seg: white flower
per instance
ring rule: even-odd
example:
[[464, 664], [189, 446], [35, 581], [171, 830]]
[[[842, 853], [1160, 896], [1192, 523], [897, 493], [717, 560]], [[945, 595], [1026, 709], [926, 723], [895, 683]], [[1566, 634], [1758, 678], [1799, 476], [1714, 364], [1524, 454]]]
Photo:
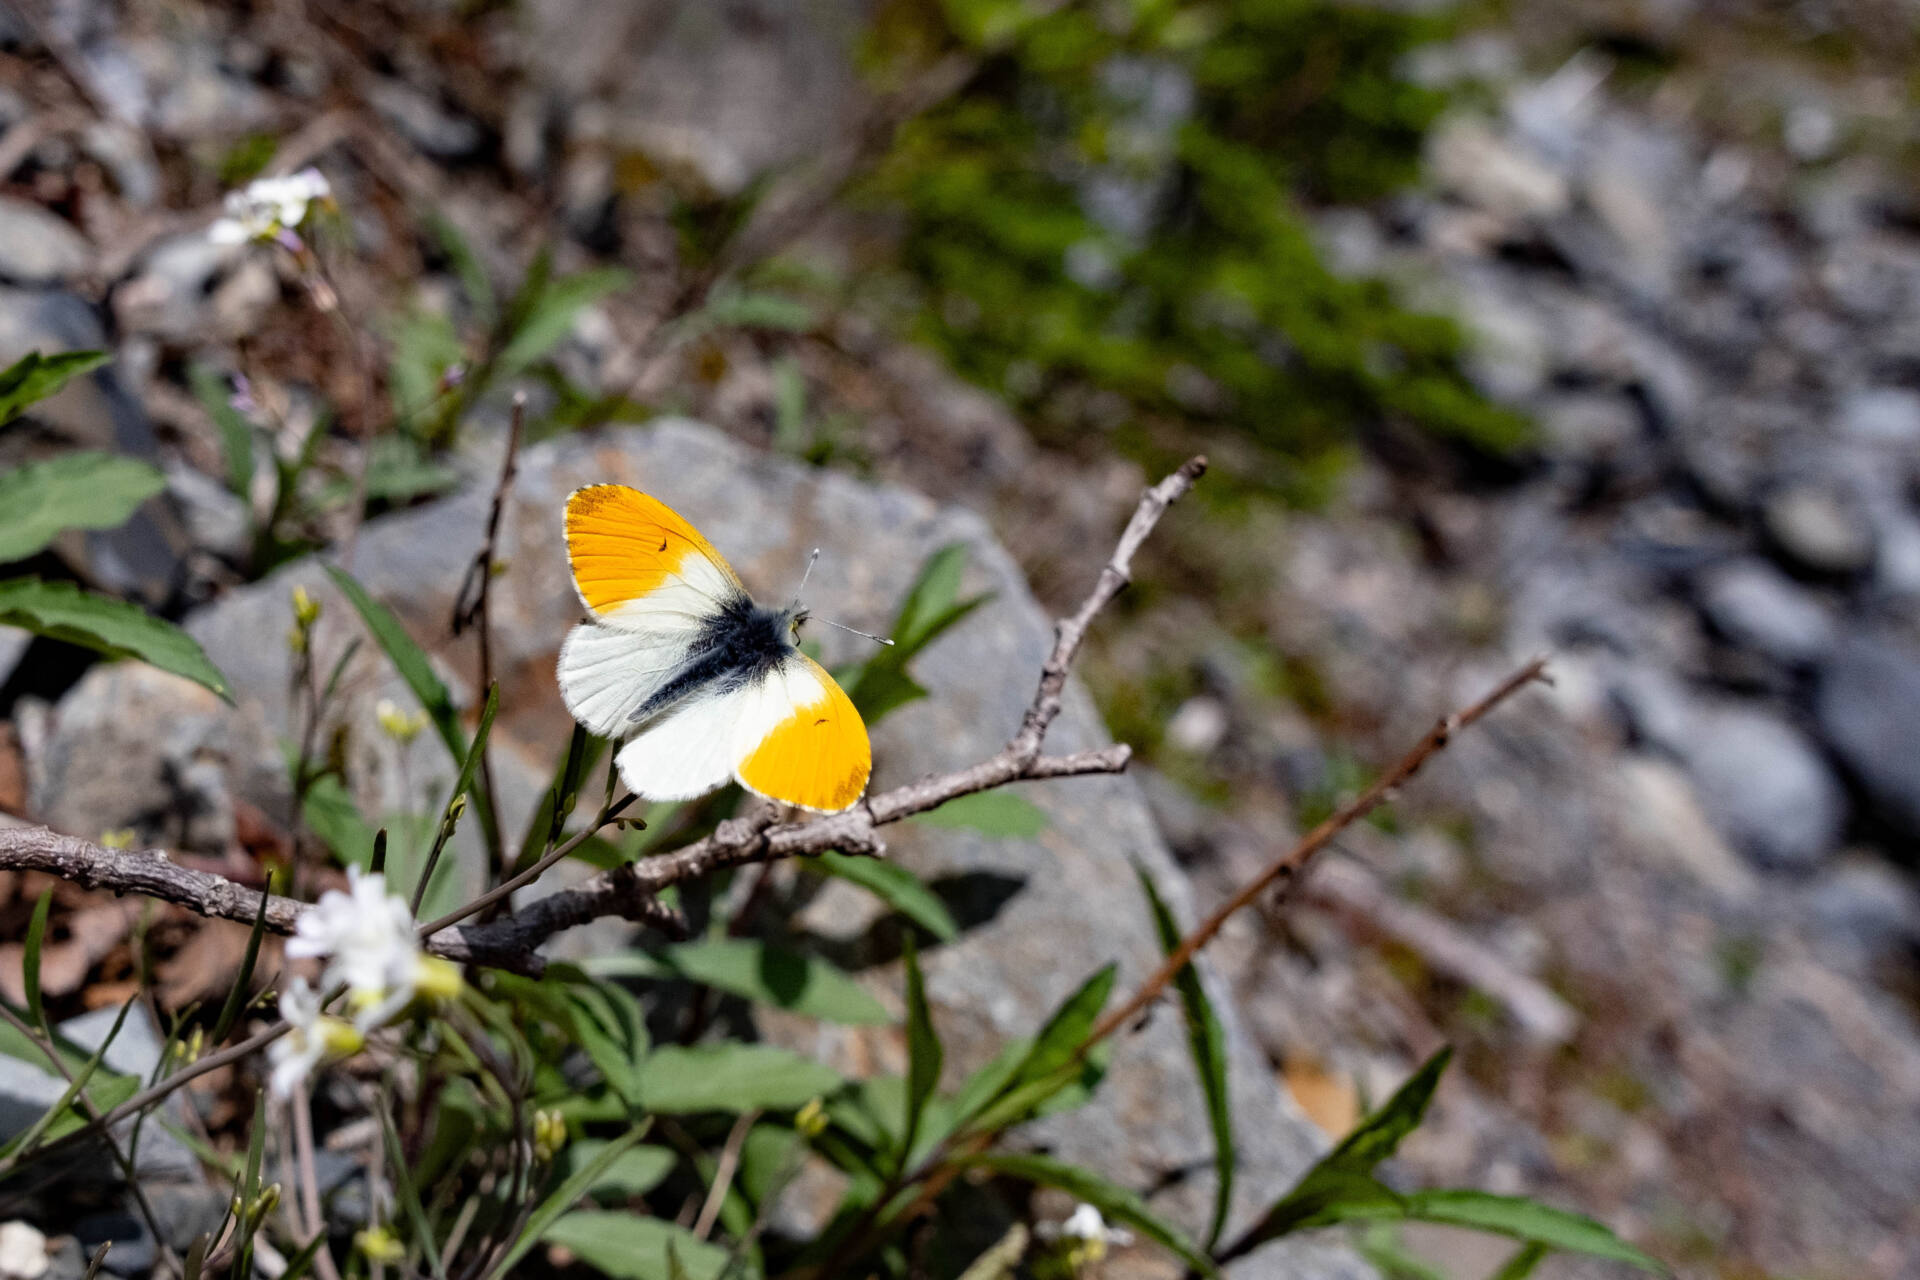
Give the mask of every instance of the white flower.
[[242, 244], [252, 241], [271, 242], [294, 230], [304, 222], [313, 203], [330, 201], [331, 193], [327, 180], [317, 169], [308, 168], [287, 177], [258, 179], [241, 190], [228, 193], [224, 201], [225, 216], [211, 225], [207, 234], [212, 243], [226, 245]]
[[0, 1224], [0, 1276], [10, 1280], [35, 1280], [50, 1268], [46, 1236], [23, 1219]]
[[1089, 1264], [1098, 1262], [1105, 1257], [1110, 1247], [1127, 1247], [1135, 1241], [1132, 1232], [1109, 1226], [1095, 1206], [1084, 1202], [1061, 1224], [1042, 1223], [1038, 1233], [1044, 1240], [1065, 1242], [1065, 1258], [1068, 1265], [1076, 1274]]
[[284, 952], [290, 958], [326, 958], [323, 986], [345, 985], [355, 1010], [355, 1025], [363, 1032], [383, 1024], [406, 1007], [420, 993], [445, 998], [458, 990], [458, 970], [447, 961], [421, 953], [413, 914], [403, 899], [388, 894], [383, 875], [349, 868], [350, 893], [330, 889], [299, 920]]
[[342, 1057], [357, 1051], [363, 1042], [360, 1033], [345, 1021], [322, 1014], [320, 997], [303, 978], [296, 977], [281, 994], [279, 1005], [281, 1017], [291, 1024], [291, 1030], [270, 1045], [268, 1051], [272, 1067], [270, 1086], [276, 1097], [289, 1097], [317, 1066], [331, 1057]]

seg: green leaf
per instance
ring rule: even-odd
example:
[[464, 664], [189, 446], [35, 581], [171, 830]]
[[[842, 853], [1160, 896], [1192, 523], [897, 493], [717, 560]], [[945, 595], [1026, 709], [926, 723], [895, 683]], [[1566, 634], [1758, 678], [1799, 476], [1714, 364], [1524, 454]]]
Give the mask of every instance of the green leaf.
[[46, 356], [31, 352], [0, 372], [0, 427], [11, 422], [31, 405], [54, 395], [70, 380], [108, 363], [111, 357], [107, 353], [96, 351], [77, 351]]
[[1551, 1251], [1545, 1245], [1535, 1243], [1525, 1245], [1514, 1253], [1489, 1280], [1527, 1280]]
[[844, 879], [865, 889], [942, 942], [952, 942], [959, 934], [959, 927], [944, 902], [912, 871], [898, 863], [879, 858], [849, 855], [831, 850], [813, 860], [812, 865], [824, 873]]
[[570, 1176], [591, 1165], [600, 1165], [600, 1171], [586, 1188], [587, 1195], [616, 1195], [622, 1198], [638, 1197], [647, 1193], [664, 1180], [678, 1162], [678, 1154], [667, 1148], [647, 1145], [633, 1146], [620, 1152], [609, 1162], [601, 1163], [601, 1157], [608, 1143], [595, 1139], [582, 1139], [568, 1144], [562, 1156]]
[[543, 1231], [542, 1240], [568, 1248], [584, 1263], [617, 1280], [673, 1280], [674, 1272], [669, 1249], [689, 1280], [716, 1280], [728, 1262], [727, 1250], [699, 1239], [691, 1231], [660, 1219], [604, 1210], [581, 1210], [566, 1215]]
[[677, 336], [685, 340], [718, 330], [748, 328], [800, 333], [818, 328], [818, 318], [812, 308], [801, 302], [778, 294], [723, 286], [714, 290], [705, 305], [683, 318], [677, 325]]
[[1371, 1176], [1376, 1165], [1389, 1156], [1422, 1119], [1451, 1056], [1451, 1048], [1442, 1048], [1426, 1061], [1385, 1104], [1363, 1119], [1351, 1134], [1319, 1160], [1224, 1256], [1237, 1257], [1268, 1241], [1313, 1226], [1348, 1220], [1348, 1216], [1394, 1216], [1399, 1199]]
[[1136, 1193], [1111, 1183], [1091, 1171], [1043, 1155], [1010, 1153], [981, 1156], [968, 1163], [1036, 1184], [1061, 1188], [1081, 1202], [1092, 1204], [1108, 1220], [1128, 1225], [1178, 1256], [1186, 1265], [1209, 1276], [1219, 1275], [1216, 1265], [1183, 1232], [1154, 1213]]
[[393, 1120], [391, 1107], [383, 1105], [378, 1108], [387, 1156], [387, 1162], [404, 1213], [412, 1229], [413, 1236], [420, 1249], [435, 1280], [446, 1280], [446, 1271], [434, 1237], [432, 1226], [427, 1217], [407, 1163], [406, 1155]]
[[712, 1111], [738, 1113], [753, 1109], [790, 1110], [838, 1089], [844, 1081], [831, 1069], [786, 1050], [762, 1044], [728, 1043], [687, 1047], [671, 1046], [655, 1050], [640, 1067], [642, 1100], [649, 1111], [672, 1114]]
[[904, 1135], [900, 1144], [902, 1172], [913, 1149], [928, 1102], [934, 1096], [944, 1064], [943, 1046], [933, 1025], [917, 954], [917, 946], [910, 933], [906, 936], [903, 957], [905, 970], [906, 1022], [909, 1059], [905, 1105]]
[[960, 601], [958, 594], [968, 551], [966, 544], [955, 543], [939, 549], [927, 560], [903, 601], [892, 631], [893, 646], [883, 648], [858, 668], [845, 674], [842, 685], [870, 725], [895, 709], [925, 696], [927, 691], [907, 674], [906, 664], [935, 639], [991, 597], [984, 595]]
[[671, 945], [655, 951], [634, 951], [589, 959], [582, 967], [601, 977], [679, 978], [705, 984], [759, 1003], [834, 1022], [853, 1025], [878, 1025], [892, 1021], [883, 1006], [857, 982], [829, 961], [749, 938], [713, 938]]
[[229, 489], [243, 501], [251, 512], [251, 495], [255, 465], [253, 425], [246, 416], [234, 407], [226, 379], [210, 366], [196, 363], [189, 371], [189, 381], [196, 397], [213, 422], [220, 436]]
[[[1227, 1071], [1227, 1049], [1224, 1029], [1193, 964], [1188, 962], [1174, 978], [1185, 1017], [1190, 1052], [1203, 1093], [1215, 1150], [1216, 1185], [1213, 1210], [1204, 1243], [1210, 1249], [1218, 1242], [1229, 1209], [1236, 1165]], [[1181, 931], [1144, 867], [1134, 867], [1148, 902], [1162, 952], [1170, 956], [1180, 943]]]
[[464, 360], [467, 352], [451, 320], [441, 313], [418, 309], [406, 312], [391, 323], [388, 380], [396, 429], [410, 438], [432, 433], [430, 427], [449, 406], [443, 402], [443, 382], [448, 368]]
[[429, 216], [428, 225], [454, 269], [469, 303], [483, 323], [491, 324], [495, 318], [497, 302], [489, 275], [474, 250], [450, 218], [435, 211]]
[[375, 838], [375, 829], [363, 817], [338, 775], [330, 773], [313, 778], [303, 801], [302, 816], [308, 827], [326, 843], [342, 866], [369, 869]]
[[[335, 566], [325, 566], [329, 576], [353, 606], [432, 721], [452, 760], [465, 761], [469, 743], [448, 689], [434, 671], [424, 651], [414, 641], [391, 610], [373, 598], [355, 579]], [[496, 844], [497, 819], [482, 779], [476, 778], [469, 790], [489, 847]]]
[[[104, 1061], [106, 1054], [121, 1030], [134, 1001], [129, 999], [121, 1008], [109, 1031], [93, 1054], [72, 1077], [64, 1091], [52, 1106], [36, 1120], [32, 1126], [9, 1146], [12, 1151], [23, 1152], [31, 1151], [42, 1137], [52, 1134], [56, 1122], [68, 1117], [68, 1110], [77, 1098], [82, 1097], [88, 1083]], [[68, 1127], [88, 1122], [90, 1118], [75, 1112]]]
[[434, 878], [442, 853], [456, 826], [454, 808], [459, 799], [472, 788], [476, 774], [484, 758], [499, 702], [499, 684], [495, 682], [488, 688], [480, 719], [446, 803], [442, 806], [440, 822], [412, 895], [411, 906], [416, 918], [433, 919], [460, 905], [452, 899], [460, 893], [457, 880], [443, 877], [436, 888]]
[[131, 517], [141, 504], [166, 488], [163, 473], [146, 462], [101, 452], [72, 452], [0, 473], [0, 564], [25, 559], [45, 548], [62, 532], [72, 529], [102, 530], [117, 527]]
[[231, 703], [231, 694], [225, 677], [213, 666], [198, 643], [185, 632], [130, 603], [82, 591], [70, 583], [47, 583], [31, 577], [0, 582], [0, 622], [92, 649], [114, 658], [133, 658], [193, 680]]
[[993, 837], [1032, 839], [1048, 827], [1045, 813], [1025, 797], [1005, 788], [957, 797], [914, 817], [917, 822], [936, 827], [971, 829]]
[[[429, 459], [418, 442], [411, 436], [387, 434], [375, 437], [370, 446], [366, 468], [366, 495], [368, 499], [397, 503], [446, 491], [460, 482], [460, 472], [452, 466]], [[345, 483], [328, 498], [351, 498], [352, 484]]]
[[512, 333], [496, 360], [496, 377], [510, 377], [547, 355], [571, 330], [579, 312], [601, 298], [629, 287], [631, 274], [619, 268], [603, 268], [545, 281], [535, 296], [525, 302]]
[[1104, 1057], [1096, 1052], [1082, 1057], [1079, 1051], [1093, 1029], [1116, 980], [1117, 968], [1111, 963], [1094, 974], [1065, 1001], [1036, 1036], [1008, 1078], [1005, 1085], [977, 1115], [967, 1116], [968, 1123], [982, 1131], [991, 1132], [1023, 1120], [1075, 1083], [1083, 1083], [1103, 1070]]
[[620, 1156], [643, 1138], [651, 1122], [643, 1122], [609, 1142], [594, 1156], [577, 1169], [530, 1214], [519, 1235], [488, 1274], [488, 1280], [499, 1280], [512, 1275], [517, 1264], [574, 1203], [579, 1200]]
[[[235, 1193], [228, 1212], [231, 1216], [251, 1206], [258, 1194], [266, 1131], [266, 1095], [264, 1090], [256, 1090], [255, 1102], [248, 1131], [248, 1152], [236, 1183]], [[254, 1230], [241, 1230], [234, 1275], [251, 1276], [256, 1234]]]
[[591, 734], [583, 726], [575, 725], [568, 747], [538, 805], [528, 821], [513, 870], [516, 874], [531, 866], [558, 839], [577, 803], [583, 778], [607, 746], [607, 740]]
[[228, 994], [216, 1019], [208, 1043], [217, 1047], [223, 1042], [248, 1000], [252, 978], [264, 936], [268, 899], [272, 890], [273, 876], [269, 871], [267, 882], [262, 888], [260, 902], [239, 969]]
[[587, 1053], [615, 1093], [631, 1108], [638, 1108], [644, 1100], [644, 1069], [650, 1044], [643, 1011], [631, 993], [614, 983], [585, 981], [568, 987], [569, 1009], [576, 1040]]
[[1588, 1217], [1517, 1196], [1505, 1196], [1467, 1189], [1439, 1189], [1414, 1192], [1404, 1197], [1407, 1217], [1433, 1223], [1473, 1229], [1509, 1237], [1564, 1252], [1578, 1253], [1619, 1262], [1656, 1274], [1666, 1271], [1664, 1265], [1623, 1241], [1606, 1226]]
[[1409, 1250], [1401, 1237], [1397, 1223], [1373, 1223], [1354, 1233], [1353, 1247], [1380, 1274], [1381, 1280], [1451, 1280], [1446, 1274]]
[[24, 944], [22, 963], [23, 985], [31, 1025], [46, 1033], [48, 1028], [44, 1012], [40, 978], [42, 948], [53, 896], [53, 888], [50, 884], [38, 899], [31, 917]]

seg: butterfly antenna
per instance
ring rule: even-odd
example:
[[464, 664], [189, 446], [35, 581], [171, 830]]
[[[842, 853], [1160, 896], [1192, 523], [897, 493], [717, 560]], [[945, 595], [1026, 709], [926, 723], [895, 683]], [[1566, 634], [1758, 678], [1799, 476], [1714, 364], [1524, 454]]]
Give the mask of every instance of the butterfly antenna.
[[818, 618], [814, 620], [829, 626], [858, 635], [886, 646], [892, 646], [896, 643], [893, 639], [873, 634], [822, 618]]
[[817, 562], [821, 554], [821, 549], [817, 547], [812, 550], [800, 584], [795, 593], [793, 605], [796, 610], [799, 606], [801, 598], [814, 566]]

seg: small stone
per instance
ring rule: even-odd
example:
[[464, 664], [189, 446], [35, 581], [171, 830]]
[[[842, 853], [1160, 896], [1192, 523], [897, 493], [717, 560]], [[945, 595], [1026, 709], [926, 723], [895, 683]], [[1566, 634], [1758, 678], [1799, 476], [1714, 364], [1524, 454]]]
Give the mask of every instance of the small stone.
[[1920, 442], [1920, 392], [1901, 387], [1870, 387], [1858, 390], [1847, 396], [1840, 405], [1838, 417], [1843, 430], [1850, 436], [1864, 441], [1908, 445]]
[[1836, 846], [1846, 817], [1845, 795], [1813, 744], [1802, 732], [1762, 711], [1731, 705], [1706, 708], [1695, 714], [1678, 749], [1683, 763], [1696, 782], [1707, 814], [1736, 847], [1763, 868], [1787, 870], [1809, 869]]
[[1858, 573], [1870, 565], [1874, 550], [1873, 532], [1863, 513], [1826, 487], [1799, 483], [1770, 496], [1761, 512], [1766, 531], [1783, 554], [1802, 567], [1819, 573], [1840, 575]]
[[1734, 643], [1789, 665], [1815, 661], [1831, 644], [1835, 634], [1834, 619], [1799, 586], [1766, 563], [1756, 560], [1741, 560], [1715, 567], [1703, 576], [1697, 587], [1702, 607], [1713, 626]]
[[1571, 202], [1567, 182], [1560, 174], [1527, 151], [1504, 139], [1482, 119], [1461, 116], [1444, 123], [1429, 137], [1427, 161], [1436, 181], [1461, 199], [1492, 214], [1514, 219], [1547, 218], [1564, 211]]
[[1877, 856], [1850, 856], [1822, 874], [1810, 888], [1809, 898], [1813, 920], [1834, 947], [1869, 957], [1920, 945], [1920, 894], [1908, 878]]
[[38, 1280], [48, 1270], [50, 1263], [47, 1237], [30, 1223], [23, 1221], [10, 1221], [0, 1225], [0, 1280]]
[[1217, 698], [1201, 695], [1189, 699], [1178, 708], [1166, 726], [1167, 741], [1177, 749], [1196, 755], [1205, 755], [1213, 751], [1225, 738], [1229, 728], [1229, 718], [1226, 706]]
[[426, 154], [443, 159], [459, 159], [473, 154], [485, 139], [481, 128], [473, 121], [450, 113], [430, 96], [401, 81], [382, 79], [373, 83], [368, 92], [368, 100], [383, 117]]
[[1788, 111], [1783, 130], [1783, 140], [1790, 153], [1804, 163], [1814, 163], [1831, 156], [1839, 139], [1839, 124], [1832, 110], [1818, 104], [1802, 104]]
[[92, 246], [71, 224], [34, 203], [10, 197], [0, 197], [0, 277], [20, 284], [41, 285], [64, 281], [87, 273], [94, 259]]
[[1878, 818], [1904, 836], [1920, 839], [1920, 653], [1911, 645], [1882, 631], [1865, 631], [1847, 635], [1821, 672], [1813, 706], [1820, 733], [1866, 794]]

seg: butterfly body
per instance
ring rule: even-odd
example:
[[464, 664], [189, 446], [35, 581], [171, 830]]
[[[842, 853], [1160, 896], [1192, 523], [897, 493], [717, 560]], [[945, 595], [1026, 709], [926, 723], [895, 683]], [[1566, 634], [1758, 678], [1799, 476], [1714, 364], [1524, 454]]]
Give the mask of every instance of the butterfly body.
[[575, 491], [567, 503], [566, 532], [572, 577], [592, 619], [574, 628], [562, 649], [558, 671], [561, 692], [573, 717], [597, 735], [628, 739], [615, 758], [623, 779], [635, 794], [654, 800], [683, 800], [704, 794], [732, 779], [768, 798], [831, 813], [857, 801], [870, 774], [870, 745], [858, 711], [830, 675], [797, 648], [797, 631], [807, 614], [797, 605], [775, 609], [756, 603], [728, 564], [694, 528], [659, 501], [624, 486], [598, 485]]

